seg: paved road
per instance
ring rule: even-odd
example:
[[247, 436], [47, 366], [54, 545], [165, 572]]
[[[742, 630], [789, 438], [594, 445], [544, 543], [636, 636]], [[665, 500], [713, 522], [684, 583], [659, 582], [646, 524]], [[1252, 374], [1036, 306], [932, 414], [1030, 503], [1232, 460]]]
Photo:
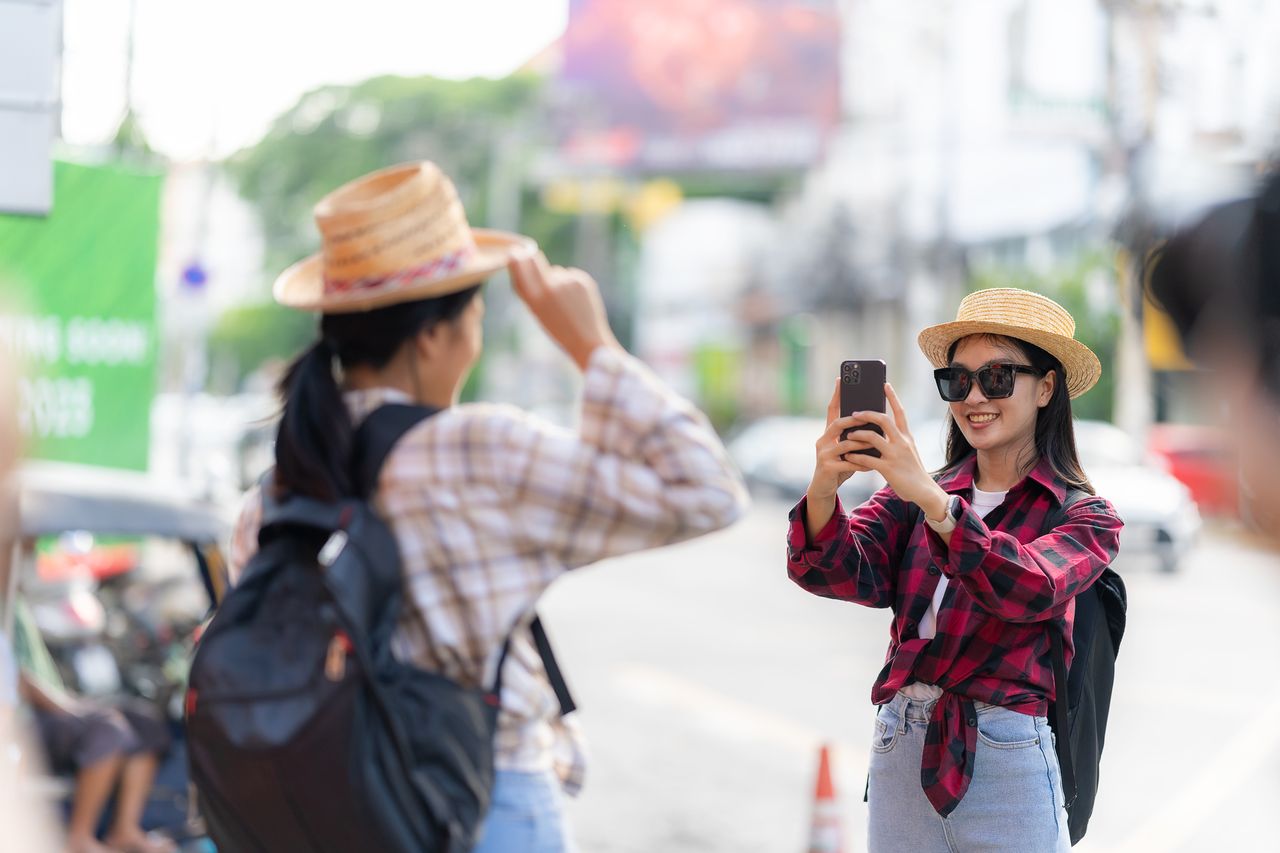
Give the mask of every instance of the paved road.
[[[873, 713], [868, 692], [884, 656], [888, 614], [805, 595], [786, 580], [782, 556], [786, 506], [762, 502], [735, 528], [698, 541], [593, 567], [557, 584], [542, 608], [580, 704], [594, 755], [586, 792], [569, 807], [579, 844], [586, 853], [789, 852], [805, 848], [818, 744], [832, 742], [847, 852], [865, 848], [865, 808], [861, 799]], [[1088, 839], [1075, 849], [1090, 853], [1275, 849], [1272, 812], [1280, 796], [1280, 666], [1280, 555], [1255, 548], [1226, 530], [1209, 534], [1178, 576], [1161, 575], [1143, 558], [1120, 559], [1132, 601], [1103, 766], [1103, 786]]]

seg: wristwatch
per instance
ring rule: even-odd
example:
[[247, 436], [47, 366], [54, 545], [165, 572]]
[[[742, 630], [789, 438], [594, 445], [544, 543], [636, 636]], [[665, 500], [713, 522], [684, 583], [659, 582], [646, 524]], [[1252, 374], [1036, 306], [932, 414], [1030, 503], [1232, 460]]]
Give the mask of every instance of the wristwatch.
[[946, 512], [942, 520], [936, 521], [928, 518], [926, 513], [926, 521], [931, 528], [941, 535], [950, 534], [956, 526], [960, 512], [960, 497], [956, 495], [951, 495], [948, 500]]

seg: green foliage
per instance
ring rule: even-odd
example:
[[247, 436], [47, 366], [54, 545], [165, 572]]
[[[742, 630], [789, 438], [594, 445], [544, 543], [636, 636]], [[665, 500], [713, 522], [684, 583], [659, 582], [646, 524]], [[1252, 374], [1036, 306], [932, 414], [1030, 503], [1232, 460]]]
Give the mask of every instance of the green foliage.
[[400, 162], [417, 159], [433, 159], [454, 179], [473, 226], [485, 223], [489, 173], [496, 139], [518, 125], [538, 101], [541, 79], [527, 75], [516, 75], [498, 80], [447, 81], [429, 77], [408, 78], [392, 76], [374, 78], [352, 86], [328, 86], [309, 92], [277, 120], [260, 143], [237, 154], [226, 164], [243, 197], [255, 205], [260, 213], [268, 246], [267, 268], [279, 269], [318, 248], [310, 209], [324, 194], [359, 175]]
[[316, 335], [316, 316], [284, 307], [272, 302], [266, 302], [231, 309], [223, 313], [209, 336], [209, 355], [212, 363], [229, 363], [234, 366], [234, 378], [237, 384], [247, 375], [268, 361], [290, 359], [311, 342]]
[[1116, 357], [1121, 324], [1120, 308], [1113, 289], [1099, 294], [1098, 281], [1113, 282], [1109, 255], [1103, 249], [1092, 249], [1081, 253], [1044, 274], [1038, 274], [1024, 267], [994, 264], [976, 269], [970, 277], [969, 291], [995, 287], [1014, 287], [1041, 293], [1055, 300], [1070, 312], [1076, 322], [1076, 337], [1098, 355], [1103, 367], [1101, 378], [1093, 389], [1072, 402], [1073, 414], [1080, 418], [1111, 420], [1114, 406]]
[[[269, 276], [319, 248], [312, 217], [312, 206], [326, 193], [360, 175], [401, 162], [423, 158], [436, 161], [455, 182], [472, 225], [484, 226], [495, 141], [528, 126], [542, 86], [539, 77], [517, 75], [498, 80], [447, 81], [429, 77], [377, 77], [352, 86], [328, 86], [309, 92], [277, 119], [259, 144], [238, 153], [225, 164], [241, 195], [258, 210], [267, 246], [265, 266]], [[211, 341], [213, 359], [234, 362], [237, 382], [268, 359], [289, 357], [309, 341], [314, 332], [314, 318], [269, 304], [249, 306], [229, 312], [220, 320]]]

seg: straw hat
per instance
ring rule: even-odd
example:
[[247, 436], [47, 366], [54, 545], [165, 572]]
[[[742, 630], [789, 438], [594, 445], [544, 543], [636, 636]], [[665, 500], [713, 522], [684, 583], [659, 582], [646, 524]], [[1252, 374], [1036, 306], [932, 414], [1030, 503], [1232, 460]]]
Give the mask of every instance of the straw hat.
[[322, 251], [291, 266], [278, 277], [272, 290], [276, 300], [287, 307], [327, 313], [349, 313], [458, 292], [505, 267], [515, 256], [537, 249], [531, 238], [505, 232], [470, 228], [453, 183], [434, 163], [423, 161], [398, 165], [363, 176], [326, 195], [313, 209], [322, 240]]
[[918, 342], [923, 353], [935, 367], [947, 367], [949, 347], [956, 341], [971, 334], [996, 334], [1028, 342], [1048, 352], [1061, 362], [1065, 370], [1066, 386], [1071, 399], [1082, 395], [1096, 384], [1101, 374], [1101, 363], [1092, 351], [1074, 338], [1075, 321], [1063, 307], [1047, 297], [1028, 291], [1010, 288], [990, 288], [970, 294], [960, 304], [955, 321], [925, 328], [919, 335]]

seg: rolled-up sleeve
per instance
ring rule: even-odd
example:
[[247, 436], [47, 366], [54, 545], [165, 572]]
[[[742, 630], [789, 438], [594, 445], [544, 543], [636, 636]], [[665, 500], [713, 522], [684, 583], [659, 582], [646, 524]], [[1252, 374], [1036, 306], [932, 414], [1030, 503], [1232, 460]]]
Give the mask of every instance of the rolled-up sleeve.
[[904, 504], [890, 488], [884, 487], [850, 514], [845, 511], [838, 498], [832, 518], [811, 542], [808, 537], [806, 526], [807, 498], [802, 499], [790, 512], [788, 536], [788, 573], [793, 582], [813, 594], [879, 608], [891, 606], [895, 596], [897, 568], [901, 563], [909, 530]]
[[977, 513], [961, 498], [962, 508], [948, 545], [931, 531], [927, 538], [934, 561], [948, 577], [963, 585], [982, 608], [1008, 622], [1034, 622], [1056, 617], [1066, 608], [1068, 601], [1091, 584], [1116, 557], [1123, 522], [1109, 502], [1096, 496], [1071, 506], [1062, 522], [1054, 530], [1023, 545], [1013, 533], [991, 530]]

